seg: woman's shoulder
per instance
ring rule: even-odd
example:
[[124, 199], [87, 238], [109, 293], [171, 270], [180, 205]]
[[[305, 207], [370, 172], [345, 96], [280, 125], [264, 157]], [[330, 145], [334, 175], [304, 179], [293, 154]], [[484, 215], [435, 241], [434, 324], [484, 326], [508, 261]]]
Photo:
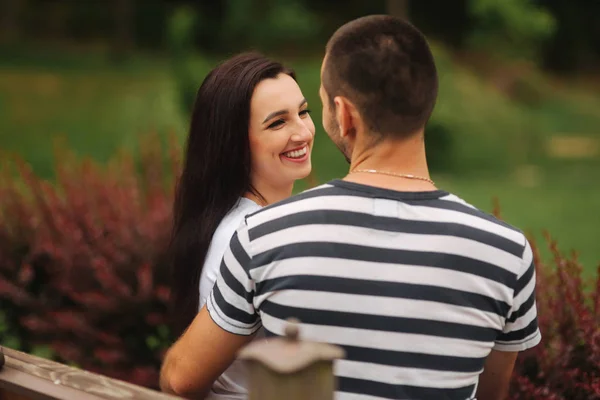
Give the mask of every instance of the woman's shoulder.
[[246, 198], [241, 198], [231, 210], [225, 216], [218, 226], [213, 235], [205, 261], [202, 271], [200, 283], [200, 308], [203, 305], [209, 292], [214, 284], [221, 262], [224, 253], [234, 233], [244, 220], [245, 216], [262, 208], [252, 201]]
[[251, 200], [246, 198], [242, 197], [230, 211], [225, 216], [217, 228], [213, 237], [213, 241], [219, 241], [223, 240], [228, 243], [234, 233], [247, 215], [255, 212], [261, 209], [261, 207]]

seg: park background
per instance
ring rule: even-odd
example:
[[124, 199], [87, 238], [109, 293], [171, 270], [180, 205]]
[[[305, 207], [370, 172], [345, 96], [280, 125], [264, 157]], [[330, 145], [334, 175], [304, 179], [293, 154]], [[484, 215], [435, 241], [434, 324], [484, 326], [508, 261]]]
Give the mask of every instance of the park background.
[[336, 28], [355, 17], [388, 12], [409, 19], [428, 36], [437, 62], [440, 80], [439, 100], [425, 134], [431, 171], [438, 186], [524, 230], [537, 246], [539, 283], [538, 300], [545, 343], [521, 358], [511, 390], [512, 399], [600, 399], [600, 291], [597, 270], [600, 259], [598, 216], [600, 205], [600, 0], [390, 0], [386, 1], [258, 0], [0, 0], [0, 344], [154, 388], [162, 351], [172, 342], [166, 309], [168, 293], [165, 247], [168, 239], [173, 180], [178, 171], [195, 93], [207, 72], [220, 61], [242, 50], [256, 49], [295, 68], [317, 129], [312, 175], [295, 187], [295, 192], [346, 174], [348, 166], [322, 130], [318, 92], [320, 65], [326, 41]]

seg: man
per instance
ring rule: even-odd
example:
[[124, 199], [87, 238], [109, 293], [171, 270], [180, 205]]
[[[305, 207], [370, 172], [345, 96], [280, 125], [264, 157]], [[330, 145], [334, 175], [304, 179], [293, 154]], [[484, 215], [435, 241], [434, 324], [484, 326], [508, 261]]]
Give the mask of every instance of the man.
[[282, 335], [287, 317], [299, 318], [303, 339], [336, 344], [345, 348], [347, 358], [336, 362], [335, 371], [338, 384], [337, 399], [504, 399], [517, 353], [540, 343], [535, 302], [535, 273], [531, 247], [521, 232], [472, 207], [455, 196], [436, 188], [428, 173], [424, 143], [424, 129], [435, 105], [438, 84], [434, 60], [424, 36], [409, 23], [387, 16], [367, 16], [343, 25], [330, 39], [322, 66], [320, 91], [325, 130], [350, 163], [349, 175], [264, 209], [248, 217], [232, 239], [222, 263], [220, 275], [207, 304], [183, 336], [168, 352], [161, 376], [163, 389], [185, 395], [204, 394], [261, 325], [270, 335]]

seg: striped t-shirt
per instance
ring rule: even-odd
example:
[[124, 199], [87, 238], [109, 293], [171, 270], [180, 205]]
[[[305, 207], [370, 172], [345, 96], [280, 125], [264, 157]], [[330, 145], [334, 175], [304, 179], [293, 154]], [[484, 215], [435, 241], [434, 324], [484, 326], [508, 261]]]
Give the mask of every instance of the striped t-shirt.
[[283, 335], [287, 317], [300, 319], [301, 339], [340, 345], [346, 352], [345, 358], [335, 362], [334, 370], [337, 380], [336, 400], [374, 399], [473, 399], [485, 359], [492, 349], [503, 351], [523, 351], [540, 342], [535, 301], [535, 272], [531, 247], [522, 232], [473, 207], [457, 197], [444, 191], [401, 192], [336, 180], [251, 214], [234, 235], [223, 259], [219, 276], [207, 304], [211, 316], [220, 327], [235, 334], [250, 335], [262, 325], [268, 335]]

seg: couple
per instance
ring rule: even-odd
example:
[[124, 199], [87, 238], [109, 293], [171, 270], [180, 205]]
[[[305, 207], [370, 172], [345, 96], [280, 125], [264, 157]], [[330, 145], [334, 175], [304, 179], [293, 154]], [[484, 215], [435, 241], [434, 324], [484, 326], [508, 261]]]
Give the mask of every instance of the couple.
[[245, 399], [244, 374], [234, 355], [257, 335], [282, 335], [287, 317], [299, 318], [302, 339], [335, 344], [344, 348], [347, 357], [334, 363], [337, 382], [336, 399], [504, 399], [517, 353], [540, 343], [535, 302], [535, 272], [531, 247], [522, 232], [480, 211], [451, 194], [436, 188], [428, 173], [423, 136], [437, 96], [437, 75], [433, 57], [424, 36], [410, 24], [390, 16], [368, 16], [346, 23], [330, 37], [322, 65], [320, 93], [325, 131], [351, 164], [348, 176], [291, 197], [293, 183], [310, 173], [310, 155], [315, 131], [306, 102], [292, 72], [279, 64], [249, 53], [224, 62], [209, 74], [199, 90], [193, 116], [184, 169], [177, 193], [173, 242], [176, 305], [185, 331], [166, 354], [161, 373], [161, 388], [170, 393], [214, 399]]

